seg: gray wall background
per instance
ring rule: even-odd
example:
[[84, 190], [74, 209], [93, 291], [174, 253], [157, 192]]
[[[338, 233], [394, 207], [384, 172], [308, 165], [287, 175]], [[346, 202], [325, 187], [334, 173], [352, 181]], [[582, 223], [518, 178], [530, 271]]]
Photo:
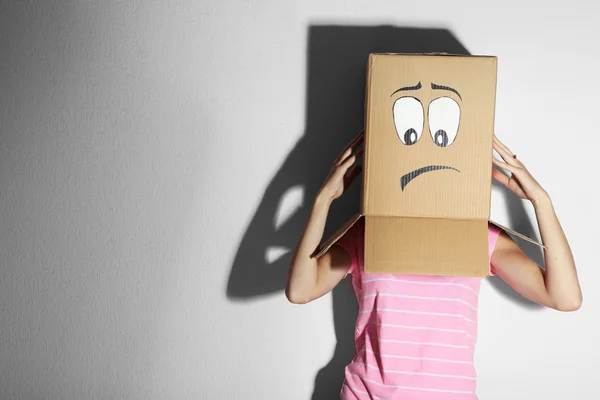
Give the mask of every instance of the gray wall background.
[[[0, 2], [0, 399], [330, 399], [339, 393], [344, 366], [352, 355], [352, 331], [357, 306], [348, 282], [314, 303], [299, 307], [287, 303], [283, 293], [289, 253], [302, 228], [313, 198], [341, 146], [361, 129], [365, 55], [370, 51], [448, 51], [499, 56], [496, 133], [516, 152], [551, 195], [575, 255], [584, 292], [584, 308], [570, 315], [546, 310], [522, 300], [495, 278], [482, 282], [479, 341], [476, 356], [480, 399], [600, 399], [596, 376], [600, 366], [598, 314], [597, 224], [599, 220], [596, 157], [600, 137], [597, 123], [600, 61], [597, 47], [599, 4], [590, 2], [480, 1], [296, 1], [5, 1]], [[494, 187], [491, 217], [523, 232], [536, 235], [533, 209]], [[330, 231], [353, 212], [358, 194], [357, 187], [332, 210]], [[523, 246], [531, 257], [541, 262], [537, 249]]]

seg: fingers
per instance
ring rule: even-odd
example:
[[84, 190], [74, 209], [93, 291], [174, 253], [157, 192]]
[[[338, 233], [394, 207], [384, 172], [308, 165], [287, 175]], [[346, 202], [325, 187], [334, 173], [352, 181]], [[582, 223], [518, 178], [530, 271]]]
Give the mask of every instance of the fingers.
[[512, 155], [513, 154], [507, 146], [499, 140], [499, 139], [495, 134], [494, 136], [494, 142], [498, 144], [499, 146]]
[[496, 165], [514, 174], [517, 174], [520, 169], [519, 167], [512, 165], [494, 158], [492, 158], [492, 162]]
[[498, 153], [506, 163], [516, 166], [518, 165], [518, 161], [515, 159], [514, 154], [505, 148], [501, 147], [502, 146], [498, 142], [494, 141], [493, 147]]
[[339, 166], [338, 168], [344, 172], [342, 173], [346, 173], [346, 172], [355, 162], [360, 154], [362, 154], [362, 150], [355, 154], [350, 156], [343, 161]]
[[362, 156], [364, 152], [364, 148], [361, 148], [360, 150], [356, 152], [355, 157], [356, 155], [356, 159], [358, 159]]
[[492, 178], [494, 179], [505, 186], [508, 187], [509, 183], [509, 177], [507, 176], [499, 170], [494, 168], [492, 168]]
[[360, 144], [364, 138], [364, 131], [360, 130], [362, 131], [347, 144], [344, 150], [345, 153], [348, 149], [349, 150], [356, 148], [358, 144]]
[[334, 163], [334, 166], [340, 166], [340, 164], [344, 162], [351, 154], [352, 153], [352, 149], [350, 148], [348, 148], [344, 150], [342, 154], [339, 155], [336, 159]]
[[361, 145], [364, 140], [364, 131], [361, 131], [346, 147], [337, 159], [335, 160], [334, 165], [338, 166], [342, 163]]
[[345, 159], [341, 164], [335, 167], [338, 176], [342, 175], [342, 176], [346, 174], [347, 173], [349, 168], [353, 166], [357, 159], [363, 155], [364, 149], [360, 149], [359, 151]]
[[362, 170], [362, 166], [360, 165], [355, 165], [346, 173], [345, 178], [345, 187], [349, 186], [360, 173]]

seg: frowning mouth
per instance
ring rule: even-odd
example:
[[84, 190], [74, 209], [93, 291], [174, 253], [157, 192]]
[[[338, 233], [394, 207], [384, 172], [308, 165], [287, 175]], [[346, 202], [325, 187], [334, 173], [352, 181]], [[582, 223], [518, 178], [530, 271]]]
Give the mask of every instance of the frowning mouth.
[[424, 173], [438, 170], [449, 169], [453, 170], [457, 172], [461, 172], [455, 168], [450, 166], [436, 165], [430, 165], [432, 166], [427, 166], [419, 168], [402, 176], [401, 179], [401, 186], [402, 192], [411, 180], [412, 181], [415, 178]]

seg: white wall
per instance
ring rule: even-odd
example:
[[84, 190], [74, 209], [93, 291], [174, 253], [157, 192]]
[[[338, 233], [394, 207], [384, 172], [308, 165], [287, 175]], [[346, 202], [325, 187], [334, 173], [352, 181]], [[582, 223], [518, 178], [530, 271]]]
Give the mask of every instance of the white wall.
[[[497, 134], [514, 150], [551, 194], [575, 255], [584, 292], [584, 308], [570, 315], [542, 309], [523, 302], [497, 280], [483, 282], [477, 362], [480, 399], [600, 399], [596, 373], [600, 367], [597, 316], [600, 303], [594, 222], [599, 223], [596, 154], [600, 139], [597, 123], [600, 61], [597, 50], [599, 4], [587, 2], [558, 3], [514, 1], [489, 3], [474, 0], [460, 6], [448, 1], [111, 1], [101, 2], [51, 0], [1, 2], [0, 18], [0, 399], [310, 399], [319, 369], [334, 360], [317, 378], [316, 400], [336, 395], [345, 360], [352, 355], [352, 324], [356, 308], [348, 285], [306, 306], [290, 306], [282, 293], [288, 255], [269, 263], [285, 247], [293, 246], [314, 194], [334, 156], [361, 125], [361, 63], [342, 68], [356, 38], [358, 48], [397, 46], [434, 46], [449, 32], [376, 29], [380, 26], [447, 28], [471, 53], [498, 55]], [[528, 231], [522, 216], [533, 211], [494, 189], [492, 217]], [[331, 228], [350, 212], [353, 199], [341, 201]], [[346, 43], [338, 58], [330, 52], [336, 43]]]

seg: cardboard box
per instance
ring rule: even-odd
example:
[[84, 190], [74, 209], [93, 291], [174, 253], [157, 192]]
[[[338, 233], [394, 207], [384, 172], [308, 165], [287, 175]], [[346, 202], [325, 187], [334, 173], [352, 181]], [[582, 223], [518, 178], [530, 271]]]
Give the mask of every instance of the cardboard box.
[[[362, 180], [361, 211], [322, 245], [315, 257], [321, 256], [360, 218], [365, 218], [364, 268], [366, 272], [455, 276], [487, 276], [489, 271], [487, 235], [491, 201], [492, 164], [497, 65], [497, 57], [430, 54], [371, 54], [368, 61], [365, 118], [365, 147]], [[533, 240], [495, 223], [502, 229], [539, 245]]]

